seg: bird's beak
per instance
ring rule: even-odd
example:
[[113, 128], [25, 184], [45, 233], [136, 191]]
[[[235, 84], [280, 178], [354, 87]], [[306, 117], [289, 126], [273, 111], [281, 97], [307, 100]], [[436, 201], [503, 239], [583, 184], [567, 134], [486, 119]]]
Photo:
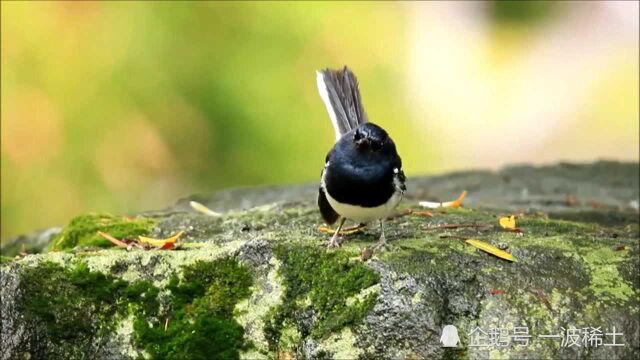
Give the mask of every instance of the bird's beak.
[[368, 138], [368, 137], [364, 137], [359, 139], [355, 142], [357, 148], [365, 148], [370, 146], [371, 144], [371, 139]]

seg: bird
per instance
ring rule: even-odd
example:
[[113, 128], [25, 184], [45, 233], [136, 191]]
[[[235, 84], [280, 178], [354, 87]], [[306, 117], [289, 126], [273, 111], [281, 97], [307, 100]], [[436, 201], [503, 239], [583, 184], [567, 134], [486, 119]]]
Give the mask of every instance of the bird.
[[340, 247], [339, 233], [347, 219], [360, 223], [380, 221], [380, 237], [375, 249], [385, 249], [386, 239], [384, 231], [384, 221], [394, 210], [401, 201], [406, 190], [405, 177], [402, 167], [402, 161], [390, 136], [382, 127], [369, 121], [363, 106], [356, 76], [346, 65], [342, 69], [333, 70], [328, 68], [316, 71], [317, 85], [319, 94], [328, 112], [335, 134], [335, 143], [325, 158], [325, 164], [322, 170], [317, 202], [323, 220], [330, 226], [338, 221], [338, 227], [327, 244], [328, 248]]

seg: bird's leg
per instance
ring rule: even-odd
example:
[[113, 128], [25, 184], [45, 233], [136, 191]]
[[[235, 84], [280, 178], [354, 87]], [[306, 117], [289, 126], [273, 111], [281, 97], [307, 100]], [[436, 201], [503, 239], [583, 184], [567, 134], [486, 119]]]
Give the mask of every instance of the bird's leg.
[[340, 246], [340, 244], [338, 240], [339, 233], [344, 224], [346, 218], [342, 217], [338, 226], [333, 236], [332, 237], [329, 241], [327, 245], [328, 248], [335, 248]]
[[375, 247], [375, 249], [380, 250], [384, 250], [386, 246], [386, 238], [384, 232], [384, 219], [380, 219], [380, 221], [381, 235], [377, 244]]

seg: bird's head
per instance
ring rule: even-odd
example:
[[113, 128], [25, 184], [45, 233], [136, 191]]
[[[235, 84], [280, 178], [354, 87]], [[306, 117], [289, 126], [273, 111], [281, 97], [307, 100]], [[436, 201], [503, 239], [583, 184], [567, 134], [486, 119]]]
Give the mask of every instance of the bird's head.
[[358, 150], [363, 151], [370, 151], [377, 152], [386, 148], [389, 143], [392, 143], [386, 131], [373, 123], [368, 122], [359, 126], [353, 133], [353, 142]]

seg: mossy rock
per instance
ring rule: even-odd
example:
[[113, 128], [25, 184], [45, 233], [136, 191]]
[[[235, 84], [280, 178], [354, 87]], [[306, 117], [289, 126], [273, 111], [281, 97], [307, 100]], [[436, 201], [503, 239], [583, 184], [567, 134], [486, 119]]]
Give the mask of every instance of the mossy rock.
[[[432, 211], [433, 217], [406, 215], [390, 219], [386, 228], [389, 248], [370, 257], [361, 253], [376, 242], [379, 232], [375, 226], [345, 237], [342, 248], [328, 251], [323, 245], [329, 236], [316, 230], [321, 221], [314, 202], [316, 185], [283, 188], [239, 189], [182, 200], [170, 208], [129, 217], [100, 214], [81, 215], [60, 230], [20, 237], [4, 248], [0, 267], [1, 321], [0, 354], [2, 359], [27, 358], [191, 359], [278, 358], [349, 359], [354, 358], [550, 358], [623, 359], [640, 357], [640, 276], [638, 211], [632, 205], [638, 198], [638, 165], [604, 162], [588, 165], [563, 164], [539, 168], [520, 166], [493, 172], [467, 172], [409, 181], [409, 194], [399, 211], [417, 207], [417, 200], [449, 200], [465, 189], [470, 192], [463, 208]], [[100, 229], [118, 238], [163, 237], [184, 231], [176, 250], [129, 250], [116, 248], [95, 234]], [[464, 242], [473, 237], [512, 252], [518, 262], [509, 262], [479, 251]], [[456, 325], [461, 342], [454, 348], [441, 347], [441, 330], [446, 325]], [[497, 225], [500, 216], [515, 214], [523, 234], [504, 231]], [[193, 198], [224, 214], [215, 218], [195, 212], [186, 205]], [[514, 340], [514, 331], [529, 330], [528, 343]], [[443, 224], [488, 225], [481, 227], [446, 228]], [[22, 243], [30, 256], [15, 256]], [[44, 237], [51, 239], [48, 246], [39, 245]], [[603, 333], [598, 343], [597, 330]]]
[[68, 250], [76, 248], [93, 247], [111, 247], [112, 243], [97, 233], [100, 231], [105, 232], [119, 239], [130, 238], [134, 239], [141, 235], [146, 235], [152, 230], [155, 220], [143, 217], [114, 216], [109, 214], [99, 213], [91, 213], [76, 217], [54, 237], [48, 248], [53, 251]]

